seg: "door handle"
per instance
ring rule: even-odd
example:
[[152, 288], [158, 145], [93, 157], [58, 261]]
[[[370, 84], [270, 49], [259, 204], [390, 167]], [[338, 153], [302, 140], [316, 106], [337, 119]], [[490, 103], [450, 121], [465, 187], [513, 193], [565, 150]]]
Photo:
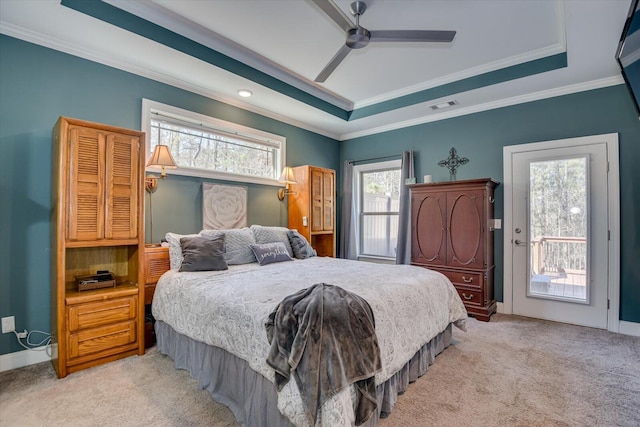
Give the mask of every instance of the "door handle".
[[513, 242], [517, 245], [522, 246], [526, 246], [527, 242], [524, 242], [519, 239], [517, 239]]

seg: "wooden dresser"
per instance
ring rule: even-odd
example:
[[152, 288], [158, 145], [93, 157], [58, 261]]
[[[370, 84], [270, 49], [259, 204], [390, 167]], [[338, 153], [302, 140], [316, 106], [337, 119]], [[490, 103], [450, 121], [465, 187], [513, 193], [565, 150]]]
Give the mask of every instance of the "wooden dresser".
[[491, 223], [494, 213], [494, 189], [499, 183], [492, 178], [424, 184], [411, 185], [412, 245], [412, 264], [441, 272], [449, 278], [456, 288], [463, 301], [468, 312], [479, 320], [489, 321], [491, 316], [496, 310], [493, 288], [494, 274], [494, 235]]
[[309, 242], [317, 252], [318, 256], [336, 257], [335, 200], [335, 170], [306, 165], [293, 168], [296, 184], [291, 184], [290, 189], [293, 193], [288, 196], [288, 228], [298, 230]]
[[[144, 354], [143, 332], [144, 296], [142, 263], [144, 244], [143, 215], [144, 133], [138, 131], [61, 117], [53, 130], [52, 170], [51, 293], [52, 338], [54, 351], [52, 361], [58, 377], [89, 367], [134, 354]], [[114, 280], [104, 281], [105, 288], [79, 291], [78, 277], [96, 275], [100, 271], [108, 271]], [[91, 278], [84, 277], [85, 287], [99, 286]]]

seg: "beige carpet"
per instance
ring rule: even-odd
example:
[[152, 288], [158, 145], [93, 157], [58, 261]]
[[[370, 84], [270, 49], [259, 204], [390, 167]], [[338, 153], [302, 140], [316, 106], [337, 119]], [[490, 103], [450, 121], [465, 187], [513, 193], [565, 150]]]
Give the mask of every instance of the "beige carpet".
[[[505, 315], [495, 315], [488, 324], [469, 318], [469, 332], [454, 331], [454, 344], [438, 357], [430, 370], [402, 395], [390, 417], [380, 423], [381, 427], [404, 426], [640, 426], [640, 338], [614, 334], [605, 331]], [[237, 426], [228, 408], [213, 401], [185, 371], [174, 370], [172, 361], [152, 348], [144, 357], [132, 357], [71, 375], [64, 380], [57, 380], [49, 363], [44, 363], [0, 374], [0, 427], [25, 426]]]

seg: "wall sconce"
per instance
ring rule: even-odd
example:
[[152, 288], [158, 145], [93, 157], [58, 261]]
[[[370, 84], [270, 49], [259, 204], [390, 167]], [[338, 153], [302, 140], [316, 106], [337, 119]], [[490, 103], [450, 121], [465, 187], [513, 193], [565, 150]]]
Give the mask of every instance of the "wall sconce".
[[[165, 169], [167, 168], [174, 169], [178, 168], [169, 150], [168, 146], [164, 145], [157, 145], [154, 150], [146, 166], [161, 166], [161, 173], [160, 178], [165, 179], [167, 175]], [[158, 178], [148, 173], [145, 177], [145, 189], [149, 194], [150, 226], [150, 239], [153, 243], [153, 218], [152, 197], [152, 193], [156, 191], [158, 184]]]
[[291, 192], [288, 187], [292, 184], [297, 184], [293, 171], [291, 167], [284, 167], [282, 172], [278, 180], [281, 183], [285, 183], [285, 188], [280, 188], [278, 191], [278, 198], [280, 201], [284, 200], [285, 196], [292, 194], [298, 194], [295, 192]]

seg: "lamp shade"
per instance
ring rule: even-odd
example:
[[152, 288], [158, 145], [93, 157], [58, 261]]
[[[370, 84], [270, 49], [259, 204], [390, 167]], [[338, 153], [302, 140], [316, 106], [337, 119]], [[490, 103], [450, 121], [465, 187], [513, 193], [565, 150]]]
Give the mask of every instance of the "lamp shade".
[[284, 167], [278, 181], [285, 184], [296, 184], [295, 176], [291, 167]]
[[169, 150], [168, 146], [164, 145], [157, 145], [154, 150], [147, 164], [147, 167], [152, 166], [160, 166], [162, 170], [162, 176], [166, 176], [165, 168], [169, 168], [173, 169], [178, 168]]

